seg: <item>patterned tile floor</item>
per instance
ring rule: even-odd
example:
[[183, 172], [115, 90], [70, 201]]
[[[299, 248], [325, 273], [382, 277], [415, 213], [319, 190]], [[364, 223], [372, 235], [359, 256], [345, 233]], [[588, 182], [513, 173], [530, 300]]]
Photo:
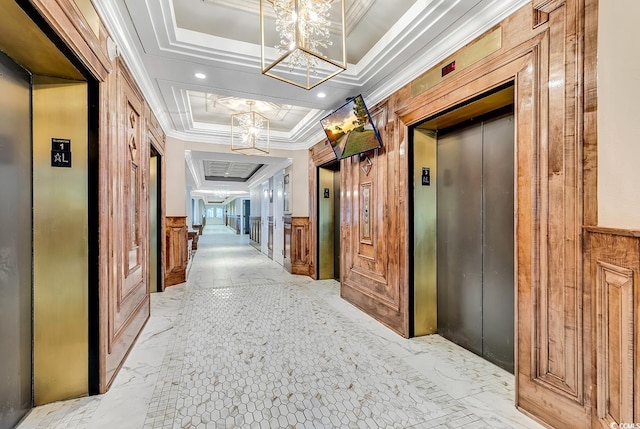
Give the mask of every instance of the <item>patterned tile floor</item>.
[[334, 281], [312, 281], [309, 277], [293, 276], [249, 245], [246, 236], [237, 236], [222, 226], [208, 226], [199, 241], [199, 248], [191, 264], [188, 282], [152, 296], [152, 316], [109, 392], [103, 395], [55, 403], [33, 409], [18, 428], [411, 428], [540, 428], [538, 424], [516, 410], [513, 404], [514, 388], [513, 376], [438, 336], [430, 336], [409, 340], [403, 339], [339, 298], [339, 284]]

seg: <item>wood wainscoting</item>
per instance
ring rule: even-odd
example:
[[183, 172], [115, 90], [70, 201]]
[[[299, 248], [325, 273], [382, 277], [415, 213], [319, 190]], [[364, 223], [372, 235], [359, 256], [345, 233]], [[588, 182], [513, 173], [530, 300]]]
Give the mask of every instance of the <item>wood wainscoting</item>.
[[188, 231], [185, 216], [166, 217], [166, 240], [165, 244], [166, 250], [165, 273], [165, 285], [170, 286], [186, 282], [189, 257], [188, 240]]
[[240, 234], [241, 222], [241, 216], [239, 215], [231, 215], [227, 217], [228, 221], [226, 222], [228, 222], [227, 226], [233, 230], [236, 234]]
[[250, 216], [250, 231], [249, 236], [251, 243], [255, 247], [261, 243], [261, 216]]
[[640, 306], [640, 231], [634, 231], [592, 227], [586, 228], [586, 248], [590, 256], [585, 262], [585, 277], [589, 278], [594, 325], [592, 336], [595, 354], [593, 367], [593, 390], [595, 394], [592, 403], [593, 410], [592, 419], [593, 427], [620, 427], [624, 423], [637, 422], [640, 418], [640, 371], [636, 370], [640, 357], [640, 326], [638, 310]]
[[[457, 59], [461, 62], [476, 44], [472, 42], [370, 109], [382, 137], [383, 147], [365, 156], [357, 156], [341, 161], [341, 296], [406, 338], [410, 332], [410, 266], [413, 260], [410, 254], [409, 201], [412, 190], [410, 162], [412, 127], [503, 85], [514, 82], [516, 150], [515, 165], [517, 189], [515, 205], [516, 244], [515, 265], [516, 406], [548, 425], [560, 428], [590, 427], [592, 410], [592, 305], [589, 288], [584, 286], [582, 225], [597, 224], [596, 73], [597, 31], [597, 0], [533, 0], [480, 37], [495, 37], [499, 44], [467, 66], [441, 77], [440, 70]], [[316, 190], [316, 169], [330, 157], [324, 141], [312, 148], [310, 156], [310, 189]], [[314, 218], [317, 211], [317, 197], [311, 192], [310, 210]], [[315, 246], [317, 220], [312, 217], [311, 244]]]
[[285, 215], [283, 219], [284, 221], [284, 268], [292, 274], [303, 275], [310, 275], [310, 266], [309, 262], [310, 258], [309, 245], [309, 227], [310, 223], [308, 217], [293, 217], [289, 215]]

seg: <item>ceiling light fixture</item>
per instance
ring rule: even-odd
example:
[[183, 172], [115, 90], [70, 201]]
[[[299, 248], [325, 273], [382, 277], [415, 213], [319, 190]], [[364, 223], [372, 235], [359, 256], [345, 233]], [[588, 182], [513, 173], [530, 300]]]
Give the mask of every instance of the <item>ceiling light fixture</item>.
[[263, 74], [308, 90], [346, 70], [347, 66], [346, 53], [345, 12], [344, 0], [260, 0], [261, 40], [261, 58]]
[[199, 73], [195, 73], [195, 77], [199, 79], [205, 79], [206, 77], [207, 76], [203, 73], [197, 72]]
[[321, 92], [317, 94], [317, 97], [320, 98], [325, 98], [326, 96], [327, 95], [323, 92]]
[[269, 119], [259, 113], [252, 110], [255, 101], [246, 101], [249, 106], [249, 111], [231, 115], [231, 150], [247, 154], [264, 153], [268, 154], [270, 150], [269, 132]]

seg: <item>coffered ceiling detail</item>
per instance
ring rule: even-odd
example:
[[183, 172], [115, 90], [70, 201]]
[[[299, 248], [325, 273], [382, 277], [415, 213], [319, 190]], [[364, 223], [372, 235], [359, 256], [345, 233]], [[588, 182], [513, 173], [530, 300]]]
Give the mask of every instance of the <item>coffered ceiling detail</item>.
[[[344, 103], [345, 99], [362, 94], [369, 107], [379, 102], [436, 64], [453, 51], [465, 45], [523, 6], [530, 4], [530, 0], [346, 0], [348, 69], [310, 92], [262, 75], [260, 69], [260, 35], [259, 0], [99, 0], [94, 4], [168, 137], [185, 141], [211, 144], [211, 151], [226, 150], [230, 144], [230, 114], [247, 111], [246, 100], [256, 101], [255, 110], [270, 119], [272, 149], [295, 150], [306, 149], [325, 138], [319, 120]], [[193, 180], [194, 189], [209, 189], [214, 185], [205, 179], [202, 163], [188, 163], [190, 174], [200, 175]], [[207, 78], [197, 79], [195, 73], [203, 73]], [[317, 97], [321, 91], [325, 98]]]

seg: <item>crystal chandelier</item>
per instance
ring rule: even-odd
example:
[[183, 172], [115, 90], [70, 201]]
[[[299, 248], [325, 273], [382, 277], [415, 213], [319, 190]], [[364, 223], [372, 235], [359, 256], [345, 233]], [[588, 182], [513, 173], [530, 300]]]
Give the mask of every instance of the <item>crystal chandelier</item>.
[[335, 76], [346, 69], [345, 23], [344, 0], [260, 0], [262, 73], [266, 75], [303, 88], [310, 89]]
[[249, 111], [231, 115], [231, 150], [247, 154], [256, 153], [269, 153], [270, 149], [269, 134], [269, 119], [251, 109], [255, 103], [255, 101], [246, 101], [249, 106]]

